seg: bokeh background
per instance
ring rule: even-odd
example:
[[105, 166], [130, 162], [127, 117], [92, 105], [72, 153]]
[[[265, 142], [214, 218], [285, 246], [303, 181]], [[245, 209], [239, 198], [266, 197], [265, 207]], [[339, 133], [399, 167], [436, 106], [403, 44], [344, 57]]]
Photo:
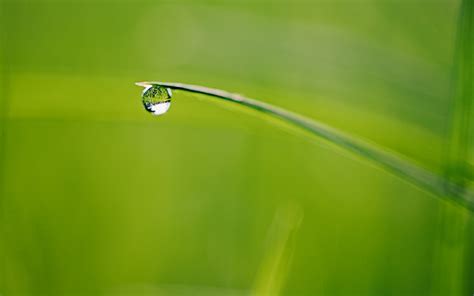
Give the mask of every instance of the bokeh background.
[[234, 91], [275, 104], [337, 128], [441, 175], [453, 167], [451, 160], [463, 162], [463, 185], [473, 187], [473, 131], [456, 140], [456, 121], [472, 131], [468, 96], [456, 107], [458, 88], [472, 89], [472, 60], [469, 56], [473, 9], [472, 1], [450, 0], [273, 0], [167, 0], [2, 0], [0, 7], [1, 40], [0, 77], [0, 199], [1, 210], [0, 265], [0, 295], [472, 295], [474, 291], [474, 214], [387, 172], [372, 163], [288, 125], [238, 106], [176, 91], [170, 111], [160, 118], [145, 113], [135, 81], [152, 80], [192, 83]]

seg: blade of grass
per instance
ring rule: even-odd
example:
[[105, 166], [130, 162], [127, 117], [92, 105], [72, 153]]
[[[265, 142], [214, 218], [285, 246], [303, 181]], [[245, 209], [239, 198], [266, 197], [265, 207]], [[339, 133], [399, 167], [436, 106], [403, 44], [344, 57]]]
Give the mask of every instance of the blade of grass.
[[453, 183], [457, 184], [461, 187], [465, 186], [471, 175], [468, 161], [469, 157], [469, 150], [472, 139], [471, 122], [473, 98], [473, 85], [474, 77], [473, 73], [474, 37], [473, 19], [474, 9], [474, 2], [470, 0], [465, 0], [461, 3], [458, 22], [458, 28], [455, 53], [453, 75], [453, 100], [451, 130], [450, 141], [448, 148], [447, 178]]
[[158, 85], [172, 89], [210, 96], [242, 105], [291, 123], [313, 134], [378, 165], [379, 166], [412, 183], [434, 194], [438, 197], [455, 203], [463, 206], [474, 212], [474, 193], [446, 179], [410, 162], [399, 157], [372, 144], [350, 136], [336, 129], [311, 119], [302, 116], [298, 114], [273, 105], [222, 90], [201, 86], [178, 83], [162, 82], [137, 82], [138, 86]]

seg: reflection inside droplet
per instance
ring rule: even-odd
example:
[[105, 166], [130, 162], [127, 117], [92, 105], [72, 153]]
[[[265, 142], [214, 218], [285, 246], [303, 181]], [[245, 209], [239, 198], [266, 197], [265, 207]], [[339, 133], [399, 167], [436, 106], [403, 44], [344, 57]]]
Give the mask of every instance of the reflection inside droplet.
[[161, 115], [165, 113], [169, 110], [171, 103], [171, 98], [172, 96], [171, 89], [155, 84], [138, 84], [145, 87], [142, 94], [142, 101], [145, 109], [154, 115]]
[[144, 104], [145, 109], [154, 115], [161, 115], [167, 112], [170, 107], [171, 104], [170, 99], [169, 101], [157, 103], [155, 104]]

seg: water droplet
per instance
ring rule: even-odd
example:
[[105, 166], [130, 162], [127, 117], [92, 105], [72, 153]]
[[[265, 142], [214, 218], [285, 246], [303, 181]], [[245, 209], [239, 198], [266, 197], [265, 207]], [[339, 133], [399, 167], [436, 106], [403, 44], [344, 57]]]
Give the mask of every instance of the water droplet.
[[142, 99], [144, 107], [147, 111], [157, 116], [166, 113], [170, 107], [172, 94], [171, 89], [155, 84], [150, 85], [141, 85], [145, 87], [142, 94]]

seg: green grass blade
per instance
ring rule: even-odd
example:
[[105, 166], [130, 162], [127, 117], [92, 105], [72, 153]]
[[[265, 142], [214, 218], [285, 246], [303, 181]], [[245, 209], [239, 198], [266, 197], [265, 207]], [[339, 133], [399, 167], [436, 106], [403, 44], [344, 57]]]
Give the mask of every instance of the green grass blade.
[[448, 163], [447, 178], [452, 182], [464, 187], [470, 178], [469, 149], [472, 144], [472, 132], [471, 121], [472, 113], [474, 77], [473, 73], [474, 37], [474, 15], [474, 2], [470, 0], [464, 0], [461, 5], [459, 15], [455, 57], [454, 62], [453, 85], [453, 105], [450, 143], [448, 149]]
[[452, 201], [474, 211], [474, 193], [469, 191], [450, 181], [410, 162], [399, 157], [372, 144], [350, 136], [334, 128], [282, 108], [237, 94], [217, 89], [201, 86], [178, 83], [160, 82], [140, 82], [135, 84], [140, 86], [149, 85], [160, 85], [174, 90], [178, 90], [210, 96], [239, 104], [278, 118], [293, 124], [311, 133], [359, 156], [370, 161], [404, 179], [433, 193], [438, 197]]

